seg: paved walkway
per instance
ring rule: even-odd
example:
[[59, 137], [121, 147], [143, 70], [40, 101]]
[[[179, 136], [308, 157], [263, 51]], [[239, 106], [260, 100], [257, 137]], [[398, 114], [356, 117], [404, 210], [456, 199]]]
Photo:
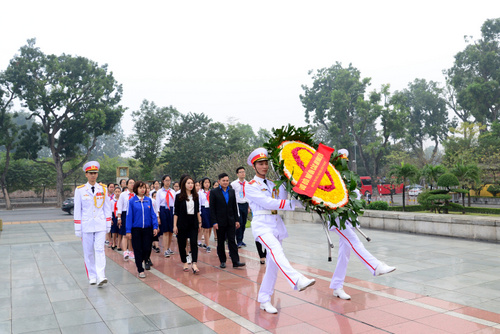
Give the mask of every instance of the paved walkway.
[[[0, 333], [240, 333], [500, 333], [500, 245], [455, 239], [366, 230], [373, 240], [365, 246], [378, 258], [397, 267], [396, 272], [380, 277], [372, 277], [354, 255], [351, 259], [345, 289], [353, 298], [349, 302], [333, 297], [328, 286], [335, 263], [336, 249], [332, 263], [327, 262], [326, 236], [320, 226], [309, 224], [287, 226], [290, 236], [284, 243], [285, 252], [298, 270], [317, 279], [317, 284], [303, 292], [293, 291], [285, 280], [279, 276], [273, 303], [280, 310], [277, 316], [259, 310], [256, 295], [265, 269], [258, 261], [250, 230], [246, 232], [245, 241], [249, 246], [239, 251], [247, 266], [243, 269], [220, 269], [216, 251], [208, 254], [200, 250], [199, 261], [200, 275], [184, 272], [177, 254], [169, 260], [153, 253], [154, 266], [145, 280], [138, 279], [133, 261], [124, 262], [120, 253], [107, 249], [107, 276], [110, 282], [104, 289], [88, 285], [83, 260], [81, 244], [73, 234], [73, 223], [68, 221], [17, 223], [8, 222], [0, 236]], [[331, 234], [335, 244], [339, 240]]]

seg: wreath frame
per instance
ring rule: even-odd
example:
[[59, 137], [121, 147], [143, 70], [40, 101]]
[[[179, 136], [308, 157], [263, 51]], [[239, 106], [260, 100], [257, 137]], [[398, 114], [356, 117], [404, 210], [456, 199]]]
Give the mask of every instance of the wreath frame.
[[[358, 217], [364, 213], [364, 200], [357, 200], [357, 195], [354, 191], [360, 181], [359, 176], [348, 168], [347, 160], [341, 158], [336, 149], [330, 158], [330, 162], [339, 173], [345, 184], [348, 195], [348, 201], [344, 206], [333, 209], [321, 203], [314, 204], [311, 197], [297, 193], [293, 190], [293, 186], [290, 179], [285, 175], [284, 168], [284, 162], [279, 158], [281, 150], [280, 145], [285, 141], [297, 141], [302, 142], [312, 147], [317, 150], [318, 144], [313, 139], [313, 134], [308, 127], [296, 127], [290, 124], [277, 129], [272, 128], [272, 135], [269, 140], [264, 146], [268, 150], [270, 162], [279, 179], [275, 181], [275, 187], [277, 190], [283, 184], [291, 197], [301, 201], [307, 212], [314, 212], [318, 214], [324, 222], [328, 223], [329, 228], [336, 227], [336, 228], [345, 229], [345, 223], [348, 219], [354, 227], [359, 224]], [[339, 225], [335, 220], [339, 218]]]

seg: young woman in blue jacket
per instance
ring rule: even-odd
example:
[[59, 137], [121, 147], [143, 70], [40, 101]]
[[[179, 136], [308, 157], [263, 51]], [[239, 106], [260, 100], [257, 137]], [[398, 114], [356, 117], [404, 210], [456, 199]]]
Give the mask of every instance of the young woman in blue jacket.
[[131, 239], [133, 248], [135, 253], [135, 261], [140, 278], [146, 278], [143, 265], [143, 261], [146, 261], [145, 266], [147, 270], [150, 265], [147, 261], [150, 258], [152, 246], [152, 238], [158, 234], [158, 226], [157, 215], [150, 197], [145, 196], [147, 190], [147, 186], [143, 181], [139, 181], [134, 184], [133, 191], [135, 195], [129, 201], [129, 209], [126, 218], [126, 233], [128, 239]]

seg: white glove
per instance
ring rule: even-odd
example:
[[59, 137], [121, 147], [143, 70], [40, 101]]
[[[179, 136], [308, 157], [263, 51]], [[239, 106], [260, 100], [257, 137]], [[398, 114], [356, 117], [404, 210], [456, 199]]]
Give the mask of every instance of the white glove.
[[109, 227], [110, 228], [106, 228], [106, 233], [110, 233], [111, 228]]
[[75, 233], [76, 236], [81, 238], [81, 230], [76, 230]]
[[295, 209], [299, 209], [297, 208], [303, 209], [305, 208], [301, 201], [297, 200], [293, 199], [295, 200], [292, 200], [292, 202], [295, 207]]

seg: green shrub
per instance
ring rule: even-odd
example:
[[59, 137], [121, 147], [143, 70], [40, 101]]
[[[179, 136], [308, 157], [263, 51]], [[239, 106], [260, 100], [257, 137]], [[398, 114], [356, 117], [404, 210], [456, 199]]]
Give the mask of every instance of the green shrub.
[[[411, 212], [424, 211], [428, 210], [425, 206], [421, 205], [406, 205], [405, 208], [405, 212]], [[389, 211], [403, 211], [403, 207], [401, 206], [394, 206], [389, 208]]]
[[388, 210], [389, 208], [389, 206], [387, 202], [383, 201], [375, 201], [368, 204], [366, 208], [370, 210]]

